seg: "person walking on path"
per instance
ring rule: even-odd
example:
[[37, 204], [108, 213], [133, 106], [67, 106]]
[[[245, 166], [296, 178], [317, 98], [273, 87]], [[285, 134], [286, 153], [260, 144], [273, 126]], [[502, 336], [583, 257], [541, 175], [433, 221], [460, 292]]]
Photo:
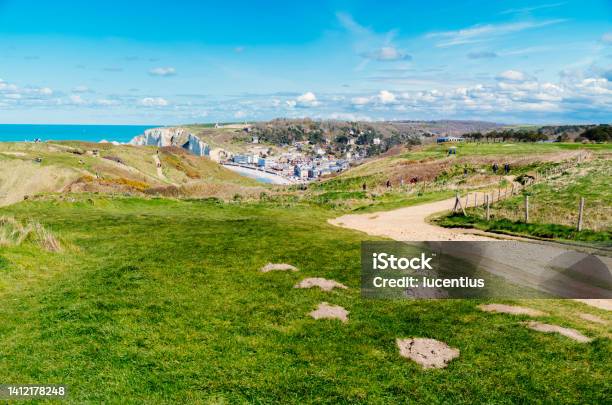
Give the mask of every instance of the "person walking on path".
[[498, 164], [496, 163], [495, 162], [492, 166], [493, 173], [496, 174], [497, 174], [498, 168]]

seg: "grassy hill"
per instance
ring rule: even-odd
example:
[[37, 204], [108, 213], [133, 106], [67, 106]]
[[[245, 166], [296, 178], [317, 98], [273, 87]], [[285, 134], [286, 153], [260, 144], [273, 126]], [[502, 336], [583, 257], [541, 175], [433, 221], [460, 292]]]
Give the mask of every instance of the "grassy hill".
[[[80, 191], [119, 193], [131, 193], [168, 194], [194, 196], [218, 195], [226, 197], [238, 192], [259, 192], [263, 185], [254, 181], [238, 175], [207, 159], [193, 156], [178, 148], [163, 148], [158, 152], [157, 148], [78, 142], [54, 142], [50, 143], [0, 143], [0, 204], [7, 204], [19, 201], [25, 197], [47, 192]], [[161, 166], [156, 165], [159, 159]]]
[[[510, 163], [515, 169], [535, 161], [541, 162], [562, 160], [572, 156], [572, 152], [583, 151], [594, 153], [607, 153], [612, 152], [612, 146], [608, 144], [545, 143], [459, 143], [454, 145], [457, 149], [457, 155], [448, 155], [449, 144], [417, 146], [390, 156], [373, 159], [322, 183], [322, 187], [333, 187], [345, 183], [348, 188], [356, 189], [365, 182], [370, 186], [382, 185], [388, 179], [398, 181], [402, 178], [408, 179], [415, 176], [425, 180], [435, 179], [442, 170], [436, 170], [442, 167], [459, 166], [468, 166], [474, 168], [490, 169], [490, 165], [495, 162], [501, 165], [506, 162]], [[430, 165], [432, 170], [426, 170]]]
[[[206, 159], [188, 155], [179, 149], [120, 146], [68, 142], [43, 144], [0, 144], [0, 190], [40, 195], [0, 209], [0, 380], [12, 383], [58, 383], [69, 385], [69, 403], [107, 402], [194, 403], [280, 402], [285, 403], [517, 403], [541, 400], [559, 403], [603, 403], [610, 396], [610, 313], [569, 300], [521, 300], [521, 304], [548, 312], [541, 321], [575, 328], [595, 340], [583, 345], [559, 335], [538, 333], [520, 325], [528, 317], [484, 313], [476, 307], [487, 300], [370, 300], [360, 297], [360, 247], [364, 234], [328, 225], [327, 220], [347, 211], [377, 210], [441, 199], [461, 190], [487, 189], [498, 185], [501, 177], [490, 174], [491, 161], [512, 161], [512, 176], [552, 167], [586, 149], [589, 158], [572, 169], [528, 190], [536, 201], [570, 220], [577, 193], [587, 195], [587, 206], [599, 213], [589, 217], [608, 226], [610, 153], [609, 145], [533, 144], [460, 145], [457, 157], [447, 157], [445, 147], [433, 145], [374, 160], [329, 180], [309, 185], [308, 189], [264, 187], [228, 171]], [[427, 370], [398, 356], [395, 339], [416, 336], [435, 338], [462, 351], [444, 370]], [[307, 314], [323, 301], [347, 308], [350, 322], [311, 319]], [[323, 277], [344, 283], [349, 289], [329, 292], [292, 288], [305, 277]], [[427, 179], [414, 186], [384, 188], [385, 179], [416, 175]], [[289, 263], [301, 269], [297, 272], [258, 272], [266, 263]], [[585, 313], [604, 319], [605, 324], [591, 322], [579, 316]], [[512, 198], [495, 207], [502, 211]], [[479, 213], [470, 209], [468, 219]]]
[[[612, 159], [604, 156], [599, 157], [563, 171], [542, 182], [526, 189], [520, 195], [498, 202], [491, 207], [491, 221], [486, 221], [484, 208], [468, 208], [467, 216], [453, 215], [437, 219], [438, 224], [451, 227], [473, 227], [484, 230], [505, 233], [558, 239], [587, 241], [612, 242], [612, 189], [609, 182], [612, 177]], [[583, 231], [577, 232], [578, 209], [581, 197], [585, 199], [585, 207], [583, 215]], [[525, 195], [529, 195], [530, 203], [529, 215], [530, 219], [528, 224], [524, 223], [524, 203]]]
[[[208, 200], [190, 201], [83, 195], [26, 202], [0, 209], [0, 215], [13, 217], [20, 221], [38, 221], [61, 242], [62, 251], [50, 252], [31, 242], [0, 247], [0, 380], [18, 383], [59, 383], [69, 385], [69, 403], [103, 402], [194, 403], [280, 402], [285, 403], [393, 403], [409, 401], [423, 403], [518, 403], [539, 400], [560, 403], [604, 403], [609, 396], [611, 342], [608, 327], [582, 320], [574, 314], [588, 311], [610, 320], [609, 313], [566, 300], [538, 300], [524, 303], [551, 313], [542, 320], [577, 328], [596, 340], [584, 345], [558, 335], [533, 332], [519, 323], [527, 317], [487, 314], [477, 309], [478, 300], [365, 300], [360, 297], [360, 244], [363, 234], [330, 226], [325, 221], [336, 212], [299, 203], [286, 208], [275, 203], [234, 204]], [[423, 370], [416, 364], [398, 356], [395, 338], [414, 336], [434, 337], [460, 349], [462, 355], [443, 370]], [[349, 323], [311, 319], [307, 314], [323, 300], [349, 309]], [[325, 277], [343, 282], [350, 289], [328, 292], [292, 288], [303, 277]], [[268, 262], [294, 264], [300, 272], [259, 274], [258, 269]]]
[[[580, 157], [586, 158], [601, 157], [609, 160], [612, 149], [612, 144], [542, 143], [466, 143], [457, 145], [457, 155], [448, 155], [449, 145], [435, 145], [416, 146], [409, 149], [399, 150], [393, 155], [372, 159], [337, 175], [309, 185], [309, 191], [315, 201], [325, 200], [329, 206], [343, 207], [350, 210], [364, 210], [369, 211], [394, 208], [450, 197], [457, 192], [463, 193], [476, 190], [484, 191], [491, 188], [497, 188], [500, 182], [507, 181], [503, 176], [503, 163], [510, 163], [509, 178], [531, 173], [539, 169], [558, 166], [562, 162], [574, 160]], [[492, 172], [492, 163], [497, 163], [500, 169], [497, 175]], [[391, 187], [386, 187], [387, 180], [391, 183]], [[411, 183], [411, 179], [416, 179], [416, 183]], [[365, 183], [366, 191], [362, 190]]]

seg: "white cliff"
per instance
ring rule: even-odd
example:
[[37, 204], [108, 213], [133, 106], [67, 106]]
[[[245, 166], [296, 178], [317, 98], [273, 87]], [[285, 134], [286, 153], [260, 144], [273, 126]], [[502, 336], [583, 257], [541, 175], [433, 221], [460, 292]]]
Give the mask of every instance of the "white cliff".
[[209, 156], [210, 152], [210, 147], [196, 136], [190, 133], [188, 136], [188, 141], [186, 145], [182, 146], [193, 154], [199, 156]]
[[210, 151], [208, 144], [204, 142], [195, 135], [180, 127], [163, 127], [161, 128], [154, 128], [146, 130], [144, 134], [134, 137], [128, 144], [139, 146], [155, 146], [159, 147], [174, 146], [181, 147], [193, 154], [199, 156], [208, 156]]

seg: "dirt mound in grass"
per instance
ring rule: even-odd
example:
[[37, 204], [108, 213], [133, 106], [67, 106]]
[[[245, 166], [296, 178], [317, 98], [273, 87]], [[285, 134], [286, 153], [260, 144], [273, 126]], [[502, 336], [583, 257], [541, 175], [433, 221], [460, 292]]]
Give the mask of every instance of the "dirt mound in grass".
[[419, 364], [425, 369], [432, 368], [445, 368], [451, 360], [459, 356], [460, 352], [458, 349], [450, 347], [445, 343], [434, 339], [424, 338], [411, 338], [407, 339], [395, 339], [401, 356], [409, 359]]
[[606, 320], [598, 316], [591, 314], [585, 313], [581, 313], [580, 312], [579, 317], [587, 321], [602, 324], [607, 324]]
[[558, 325], [547, 324], [533, 321], [528, 321], [530, 322], [525, 323], [527, 327], [533, 330], [546, 333], [558, 333], [569, 338], [581, 343], [589, 343], [592, 339], [584, 335], [575, 329], [562, 327]]
[[260, 272], [281, 271], [297, 271], [299, 270], [295, 267], [289, 264], [283, 263], [269, 263], [262, 268], [261, 267]]
[[312, 318], [317, 319], [338, 319], [345, 323], [348, 321], [348, 317], [349, 311], [340, 306], [331, 305], [325, 302], [323, 302], [318, 305], [317, 309], [313, 311], [309, 314]]
[[346, 289], [347, 287], [340, 283], [333, 280], [329, 280], [324, 278], [320, 278], [307, 278], [303, 280], [299, 283], [294, 286], [294, 288], [307, 288], [318, 287], [324, 291], [330, 291], [336, 288]]
[[477, 306], [483, 311], [488, 312], [503, 313], [517, 315], [525, 315], [537, 317], [546, 315], [546, 313], [535, 309], [524, 307], [518, 306], [514, 306], [502, 304], [487, 304]]

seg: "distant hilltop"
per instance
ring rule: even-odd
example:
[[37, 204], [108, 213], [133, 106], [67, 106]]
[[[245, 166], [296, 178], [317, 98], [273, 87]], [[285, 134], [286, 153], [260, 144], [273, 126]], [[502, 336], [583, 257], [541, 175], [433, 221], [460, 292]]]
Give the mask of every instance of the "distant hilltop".
[[180, 127], [163, 127], [161, 128], [155, 128], [146, 130], [143, 134], [135, 137], [128, 143], [132, 145], [147, 146], [156, 146], [161, 147], [176, 146], [184, 149], [197, 156], [210, 156], [210, 148], [208, 144], [204, 142], [197, 136]]

